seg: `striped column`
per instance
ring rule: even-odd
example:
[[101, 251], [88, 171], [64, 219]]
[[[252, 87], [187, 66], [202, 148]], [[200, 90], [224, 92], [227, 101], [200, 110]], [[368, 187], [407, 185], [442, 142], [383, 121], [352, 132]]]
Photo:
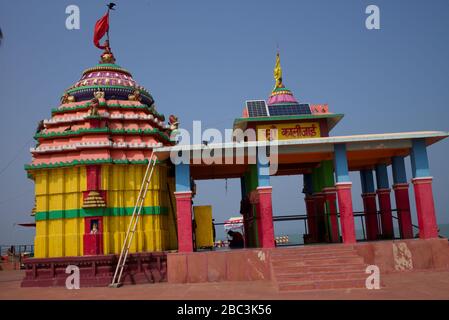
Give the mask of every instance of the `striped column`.
[[377, 193], [381, 218], [382, 234], [382, 239], [390, 239], [394, 238], [393, 222], [391, 206], [390, 194], [391, 190], [389, 187], [388, 175], [387, 168], [386, 164], [378, 164], [375, 169], [376, 171]]
[[176, 192], [174, 192], [176, 201], [178, 240], [178, 252], [192, 252], [193, 250], [192, 218], [192, 193], [190, 183], [190, 168], [189, 164], [180, 163], [175, 166], [176, 186]]
[[401, 239], [406, 239], [413, 238], [413, 231], [410, 207], [409, 192], [409, 185], [407, 181], [404, 158], [400, 156], [396, 156], [392, 158], [393, 183], [398, 220], [400, 235]]
[[411, 160], [413, 177], [412, 182], [414, 186], [414, 190], [419, 228], [419, 235], [421, 239], [438, 238], [438, 227], [437, 227], [432, 186], [432, 178], [430, 175], [425, 139], [414, 139], [412, 142]]
[[377, 240], [379, 232], [377, 215], [376, 194], [374, 188], [374, 184], [373, 173], [371, 169], [365, 169], [360, 171], [361, 182], [362, 190], [362, 194], [365, 216], [365, 221], [367, 236], [367, 240], [374, 241], [372, 240]]
[[351, 244], [356, 242], [353, 211], [352, 200], [352, 194], [351, 190], [352, 186], [352, 182], [350, 181], [348, 167], [346, 151], [346, 144], [336, 144], [334, 147], [334, 164], [336, 179], [335, 187], [337, 192], [337, 197], [340, 216], [340, 221], [342, 232], [343, 243], [347, 244]]

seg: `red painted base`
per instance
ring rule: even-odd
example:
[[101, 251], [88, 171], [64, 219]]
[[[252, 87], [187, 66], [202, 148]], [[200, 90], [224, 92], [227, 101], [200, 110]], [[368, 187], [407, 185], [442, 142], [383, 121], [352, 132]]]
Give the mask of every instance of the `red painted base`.
[[367, 240], [372, 241], [378, 239], [379, 232], [377, 214], [376, 197], [376, 193], [367, 193], [362, 194], [365, 216], [365, 222], [366, 228]]
[[260, 226], [259, 243], [262, 248], [271, 248], [275, 247], [274, 232], [273, 220], [272, 209], [272, 187], [258, 187], [257, 189], [259, 201], [258, 206], [259, 212], [260, 221], [259, 219]]
[[426, 177], [424, 178], [416, 178], [412, 180], [414, 187], [417, 214], [418, 216], [419, 231], [419, 235], [421, 239], [438, 238], [438, 229], [436, 221], [433, 195], [432, 188], [432, 177]]
[[402, 183], [400, 184], [395, 184], [393, 187], [395, 196], [397, 212], [400, 235], [401, 239], [410, 239], [414, 237], [413, 232], [412, 222], [410, 210], [410, 204], [408, 190], [408, 183]]
[[318, 238], [317, 233], [316, 211], [315, 210], [315, 201], [312, 195], [306, 195], [305, 199], [306, 209], [307, 218], [308, 236], [308, 242], [316, 242]]
[[[68, 265], [74, 265], [79, 267], [80, 271], [80, 287], [108, 286], [111, 282], [118, 260], [118, 255], [100, 255], [98, 256], [72, 257], [54, 258], [32, 258], [24, 260], [25, 268], [25, 277], [20, 285], [23, 287], [38, 287], [65, 286], [66, 279], [70, 275], [64, 272]], [[125, 284], [135, 284], [161, 282], [167, 281], [167, 254], [164, 252], [157, 252], [153, 253], [137, 253], [128, 255], [126, 266], [123, 272], [122, 281]]]
[[355, 232], [353, 211], [352, 202], [352, 195], [351, 191], [352, 183], [350, 182], [342, 182], [336, 183], [337, 197], [338, 201], [338, 205], [340, 213], [340, 220], [342, 235], [343, 243], [347, 244], [351, 244], [356, 243], [356, 239]]
[[329, 242], [331, 242], [335, 243], [340, 242], [339, 230], [337, 213], [336, 200], [336, 192], [335, 188], [326, 188], [323, 190], [329, 213]]
[[315, 206], [315, 211], [316, 215], [315, 217], [316, 221], [317, 237], [317, 241], [320, 242], [325, 242], [327, 241], [326, 236], [326, 231], [325, 210], [325, 198], [324, 194], [320, 192], [321, 193], [316, 193], [314, 194]]
[[394, 237], [393, 222], [391, 206], [390, 195], [390, 189], [378, 189], [377, 192], [379, 204], [380, 213], [381, 217], [382, 235], [382, 239], [391, 239]]
[[192, 220], [192, 194], [191, 190], [186, 192], [174, 192], [175, 198], [176, 198], [177, 222], [178, 249], [178, 252], [192, 252], [193, 250]]

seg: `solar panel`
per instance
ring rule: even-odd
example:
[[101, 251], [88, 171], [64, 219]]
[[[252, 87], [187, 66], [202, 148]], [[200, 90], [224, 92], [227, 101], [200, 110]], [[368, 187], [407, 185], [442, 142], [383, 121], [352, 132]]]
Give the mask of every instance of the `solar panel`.
[[268, 116], [266, 102], [263, 100], [255, 100], [251, 101], [246, 101], [246, 104], [248, 112], [248, 116], [251, 117], [264, 117]]
[[293, 115], [298, 115], [311, 114], [311, 110], [310, 109], [309, 104], [289, 104], [287, 105], [273, 105], [268, 107], [270, 116], [274, 116]]

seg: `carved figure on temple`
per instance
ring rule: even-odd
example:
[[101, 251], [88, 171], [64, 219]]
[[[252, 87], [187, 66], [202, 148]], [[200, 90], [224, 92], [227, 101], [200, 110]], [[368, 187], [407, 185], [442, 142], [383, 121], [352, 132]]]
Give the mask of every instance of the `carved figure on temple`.
[[179, 126], [179, 124], [178, 117], [177, 117], [174, 115], [170, 115], [169, 118], [169, 122], [170, 130], [177, 130]]
[[140, 92], [137, 88], [136, 90], [134, 90], [133, 94], [128, 95], [128, 100], [133, 101], [141, 101], [141, 97]]
[[75, 102], [75, 97], [71, 95], [69, 95], [66, 91], [63, 96], [62, 96], [60, 100], [61, 102], [61, 104], [63, 104]]
[[94, 98], [91, 100], [90, 107], [90, 116], [98, 116], [99, 114], [98, 110], [99, 104], [99, 102], [98, 98]]

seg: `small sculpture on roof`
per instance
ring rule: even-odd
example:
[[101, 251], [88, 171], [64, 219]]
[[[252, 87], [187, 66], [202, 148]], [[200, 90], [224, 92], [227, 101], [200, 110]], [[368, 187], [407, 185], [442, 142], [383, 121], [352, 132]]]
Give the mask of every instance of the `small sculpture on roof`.
[[274, 70], [274, 78], [276, 82], [275, 84], [275, 88], [280, 88], [284, 87], [283, 83], [282, 82], [282, 69], [280, 63], [280, 58], [279, 51], [276, 56], [276, 62]]
[[100, 63], [103, 64], [114, 64], [116, 60], [112, 52], [109, 44], [109, 40], [105, 40], [104, 45], [103, 43], [104, 48], [104, 52], [102, 53]]
[[75, 97], [71, 95], [66, 92], [65, 92], [63, 96], [62, 96], [60, 100], [61, 102], [61, 104], [71, 103], [75, 102]]
[[94, 97], [98, 99], [98, 100], [100, 99], [104, 99], [105, 97], [105, 92], [100, 90], [95, 92], [94, 93]]
[[140, 91], [137, 89], [136, 88], [133, 92], [133, 94], [128, 95], [128, 100], [133, 101], [138, 101], [140, 102], [142, 98], [141, 97]]
[[99, 105], [99, 101], [96, 97], [92, 99], [90, 103], [90, 116], [98, 116], [99, 114], [98, 109]]
[[179, 126], [179, 124], [178, 117], [177, 117], [174, 115], [170, 115], [169, 117], [169, 121], [168, 123], [170, 127], [170, 130], [177, 130]]

